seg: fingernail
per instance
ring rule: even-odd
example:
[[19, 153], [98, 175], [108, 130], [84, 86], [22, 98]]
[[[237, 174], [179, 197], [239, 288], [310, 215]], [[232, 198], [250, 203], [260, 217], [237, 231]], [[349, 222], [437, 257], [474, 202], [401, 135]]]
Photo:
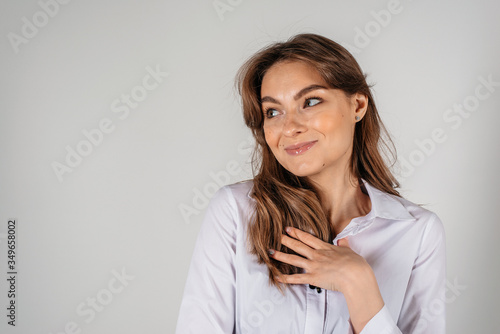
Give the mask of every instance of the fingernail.
[[269, 255], [274, 255], [275, 251], [271, 249], [269, 249], [268, 252]]
[[291, 228], [290, 227], [286, 227], [285, 230], [289, 235], [291, 231]]

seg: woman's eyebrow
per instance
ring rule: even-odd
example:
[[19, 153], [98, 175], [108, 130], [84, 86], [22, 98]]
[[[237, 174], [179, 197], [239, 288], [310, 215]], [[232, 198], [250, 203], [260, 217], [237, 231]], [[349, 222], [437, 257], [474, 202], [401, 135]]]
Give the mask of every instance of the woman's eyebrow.
[[[304, 95], [311, 91], [317, 90], [320, 89], [327, 89], [327, 87], [321, 85], [313, 84], [302, 89], [294, 96], [294, 100], [298, 100], [299, 99]], [[274, 103], [276, 104], [280, 104], [280, 102], [275, 99], [274, 98], [269, 96], [266, 96], [261, 99], [261, 103], [268, 102]]]
[[299, 91], [294, 97], [294, 100], [298, 100], [299, 99], [304, 95], [311, 91], [317, 90], [320, 89], [326, 89], [328, 88], [321, 85], [314, 84], [309, 86], [308, 86]]

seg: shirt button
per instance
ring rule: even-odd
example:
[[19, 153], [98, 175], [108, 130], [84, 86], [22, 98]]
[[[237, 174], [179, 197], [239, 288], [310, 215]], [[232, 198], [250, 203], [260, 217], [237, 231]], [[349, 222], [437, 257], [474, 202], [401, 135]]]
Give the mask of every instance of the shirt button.
[[315, 290], [319, 293], [321, 293], [322, 289], [313, 285], [309, 284], [309, 288], [312, 289], [317, 289]]

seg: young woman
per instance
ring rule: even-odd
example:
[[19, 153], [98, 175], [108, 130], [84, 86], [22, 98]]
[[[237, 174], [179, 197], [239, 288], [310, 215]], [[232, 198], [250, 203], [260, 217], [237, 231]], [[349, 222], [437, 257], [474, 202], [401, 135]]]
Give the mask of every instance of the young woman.
[[352, 55], [340, 45], [324, 37], [312, 34], [300, 34], [285, 42], [270, 45], [250, 58], [239, 71], [238, 81], [245, 121], [256, 139], [255, 176], [253, 180], [222, 187], [212, 199], [198, 236], [185, 288], [177, 325], [177, 334], [246, 333], [287, 334], [352, 333], [375, 334], [410, 333], [445, 333], [445, 237], [442, 223], [435, 214], [401, 197], [397, 191], [398, 184], [381, 155], [385, 131], [363, 73]]

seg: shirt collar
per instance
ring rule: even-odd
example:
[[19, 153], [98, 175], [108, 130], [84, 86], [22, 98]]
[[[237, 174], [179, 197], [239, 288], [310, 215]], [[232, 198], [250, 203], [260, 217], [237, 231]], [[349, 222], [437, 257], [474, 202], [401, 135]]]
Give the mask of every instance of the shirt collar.
[[[358, 223], [370, 221], [376, 217], [393, 220], [415, 220], [415, 219], [399, 199], [397, 196], [386, 193], [374, 187], [364, 179], [361, 179], [371, 201], [371, 211], [366, 216], [353, 218], [356, 220], [360, 220]], [[247, 194], [248, 197], [253, 200], [251, 196], [253, 185], [249, 190]]]
[[366, 189], [371, 201], [371, 212], [365, 217], [377, 217], [394, 220], [413, 220], [415, 219], [403, 204], [399, 197], [384, 192], [374, 187], [364, 179], [361, 179], [365, 188]]

